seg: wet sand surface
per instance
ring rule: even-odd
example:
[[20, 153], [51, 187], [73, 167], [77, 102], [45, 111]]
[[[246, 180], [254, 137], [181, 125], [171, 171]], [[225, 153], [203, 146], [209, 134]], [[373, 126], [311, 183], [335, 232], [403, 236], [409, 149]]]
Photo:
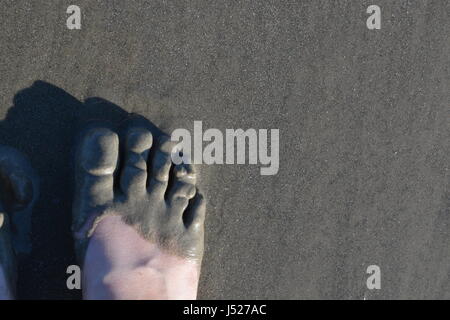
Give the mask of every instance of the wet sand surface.
[[[280, 171], [275, 176], [261, 176], [257, 165], [202, 166], [200, 183], [209, 201], [206, 238], [207, 243], [199, 298], [349, 299], [450, 298], [450, 121], [450, 38], [449, 1], [226, 1], [40, 1], [2, 0], [0, 6], [0, 143], [16, 147], [28, 155], [41, 178], [41, 194], [32, 219], [34, 248], [29, 256], [21, 257], [19, 298], [78, 299], [81, 292], [66, 289], [66, 267], [76, 263], [70, 233], [72, 186], [72, 144], [78, 124], [91, 117], [121, 121], [129, 111], [140, 113], [168, 132], [176, 128], [192, 128], [194, 119], [203, 121], [203, 128], [280, 129]], [[366, 286], [366, 267], [374, 264], [381, 267], [381, 290], [369, 291]], [[368, 30], [366, 8], [375, 3], [382, 9], [382, 30]], [[73, 3], [82, 9], [82, 30], [68, 30], [66, 8]]]

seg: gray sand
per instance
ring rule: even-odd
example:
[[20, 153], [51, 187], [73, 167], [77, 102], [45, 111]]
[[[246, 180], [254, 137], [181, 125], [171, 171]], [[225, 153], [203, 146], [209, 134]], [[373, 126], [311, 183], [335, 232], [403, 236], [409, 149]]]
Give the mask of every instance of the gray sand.
[[[165, 130], [192, 126], [194, 120], [202, 120], [205, 128], [280, 128], [280, 172], [274, 176], [260, 176], [258, 165], [203, 166], [201, 184], [209, 202], [206, 238], [207, 243], [200, 289], [200, 298], [344, 298], [450, 298], [450, 172], [449, 77], [450, 57], [450, 3], [446, 1], [349, 1], [86, 1], [42, 1], [3, 0], [0, 4], [0, 118], [0, 141], [22, 150], [31, 160], [42, 179], [41, 194], [33, 220], [34, 249], [31, 256], [24, 259], [20, 271], [19, 293], [23, 298], [79, 298], [79, 293], [65, 289], [65, 267], [75, 262], [70, 235], [71, 168], [69, 164], [74, 119], [79, 118], [76, 100], [57, 98], [57, 90], [37, 89], [13, 102], [14, 95], [39, 80], [60, 88], [81, 101], [93, 96], [109, 100], [127, 111], [140, 113]], [[83, 10], [82, 30], [68, 30], [65, 23], [68, 4], [78, 4]], [[371, 4], [381, 5], [383, 18], [381, 30], [369, 31], [366, 27], [366, 8]], [[382, 275], [382, 289], [375, 292], [366, 289], [366, 267], [372, 264], [380, 265]]]

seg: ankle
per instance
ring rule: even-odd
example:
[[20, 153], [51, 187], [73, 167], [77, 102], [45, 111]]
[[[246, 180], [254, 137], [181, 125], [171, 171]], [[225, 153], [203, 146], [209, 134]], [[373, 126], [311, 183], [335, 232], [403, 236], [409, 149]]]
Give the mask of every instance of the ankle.
[[84, 293], [85, 299], [108, 299], [151, 300], [156, 299], [161, 300], [192, 299], [196, 299], [199, 272], [196, 266], [185, 265], [164, 270], [164, 271], [145, 266], [127, 270], [114, 270], [96, 279], [87, 279]]
[[166, 299], [172, 300], [181, 299], [196, 299], [197, 290], [200, 272], [200, 267], [197, 262], [164, 253], [160, 253], [148, 261], [142, 261], [138, 264], [131, 267], [125, 266], [120, 266], [114, 267], [105, 272], [104, 271], [95, 274], [88, 272], [85, 277], [84, 296], [87, 299], [111, 299], [150, 300], [157, 299], [161, 300]]

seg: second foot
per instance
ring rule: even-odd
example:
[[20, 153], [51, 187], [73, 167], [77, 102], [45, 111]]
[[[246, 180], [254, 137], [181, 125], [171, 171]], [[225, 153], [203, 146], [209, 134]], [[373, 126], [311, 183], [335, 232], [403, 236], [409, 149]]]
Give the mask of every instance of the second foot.
[[[26, 215], [27, 210], [31, 210], [38, 193], [38, 181], [36, 174], [25, 157], [21, 153], [14, 149], [6, 146], [0, 145], [0, 300], [7, 300], [15, 298], [15, 290], [17, 274], [16, 257], [15, 252], [23, 252], [19, 249], [30, 246], [25, 235], [20, 236], [17, 231], [17, 219], [30, 219], [30, 215]], [[28, 225], [31, 221], [21, 220], [19, 221]], [[16, 218], [15, 224], [16, 228], [12, 228], [14, 218]]]
[[128, 130], [119, 146], [119, 135], [107, 128], [92, 128], [84, 134], [76, 154], [76, 192], [73, 207], [73, 226], [77, 253], [83, 267], [83, 296], [87, 299], [196, 299], [203, 250], [205, 202], [196, 187], [196, 173], [191, 165], [172, 165], [171, 152], [174, 145], [166, 135], [154, 141], [151, 132], [142, 127], [133, 127]]

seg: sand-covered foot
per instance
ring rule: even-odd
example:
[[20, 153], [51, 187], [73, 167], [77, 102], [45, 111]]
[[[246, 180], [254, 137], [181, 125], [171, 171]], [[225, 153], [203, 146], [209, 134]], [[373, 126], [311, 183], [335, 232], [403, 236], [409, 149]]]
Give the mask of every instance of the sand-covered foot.
[[[15, 294], [16, 278], [16, 267], [15, 250], [13, 244], [13, 237], [18, 235], [13, 233], [11, 220], [14, 215], [20, 215], [31, 209], [32, 204], [37, 195], [37, 177], [25, 157], [14, 149], [0, 145], [0, 300], [13, 299]], [[17, 240], [24, 240], [21, 236]]]
[[196, 173], [191, 165], [181, 165], [173, 166], [170, 154], [174, 145], [166, 135], [154, 140], [151, 132], [142, 127], [132, 127], [121, 138], [109, 128], [91, 128], [84, 134], [76, 154], [76, 192], [73, 209], [73, 224], [77, 253], [83, 268], [83, 296], [87, 299], [195, 299], [196, 295], [203, 252], [203, 242], [205, 207], [205, 201], [196, 189]]

